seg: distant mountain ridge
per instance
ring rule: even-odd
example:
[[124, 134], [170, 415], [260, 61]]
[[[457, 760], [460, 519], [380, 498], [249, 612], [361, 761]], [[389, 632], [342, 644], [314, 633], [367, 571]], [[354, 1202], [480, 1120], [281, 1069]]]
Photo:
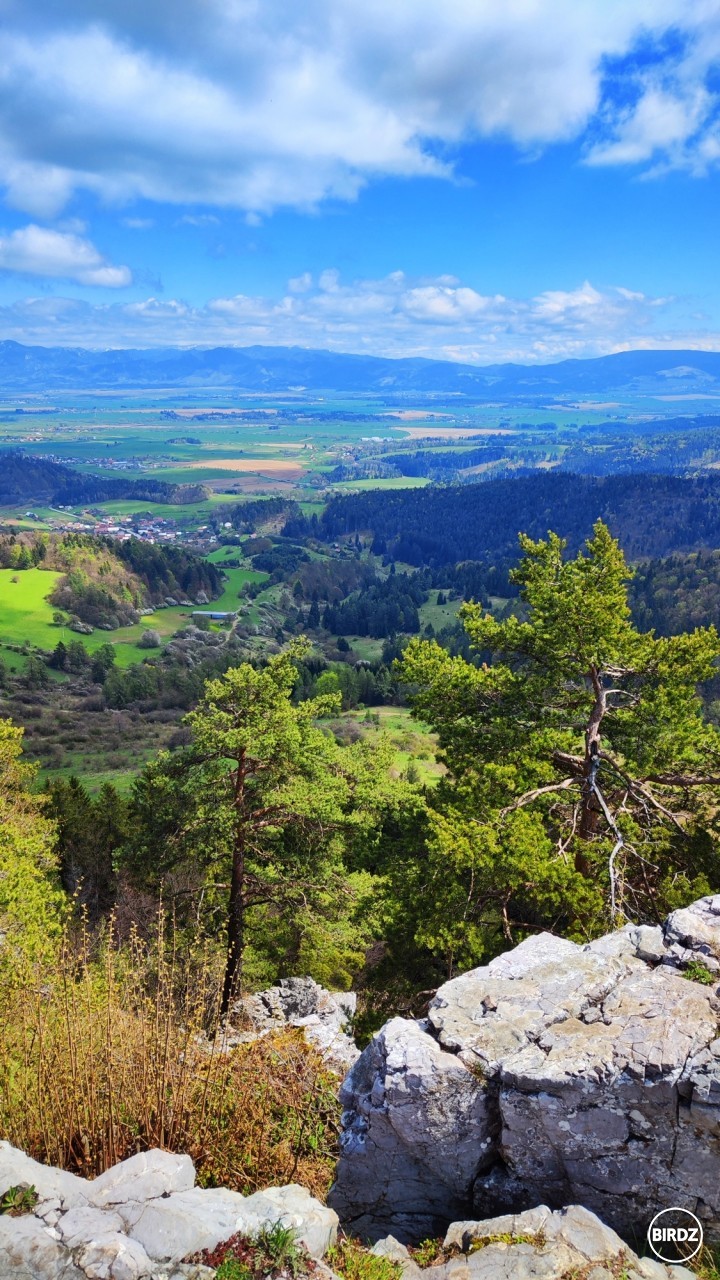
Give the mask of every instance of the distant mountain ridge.
[[665, 351], [630, 351], [589, 359], [566, 360], [546, 365], [503, 364], [478, 366], [419, 358], [387, 358], [290, 347], [250, 347], [118, 349], [99, 351], [80, 348], [25, 346], [10, 340], [0, 342], [0, 393], [74, 390], [168, 388], [279, 392], [291, 390], [392, 393], [447, 393], [492, 400], [498, 398], [531, 399], [616, 391], [677, 394], [720, 393], [720, 352], [687, 350]]

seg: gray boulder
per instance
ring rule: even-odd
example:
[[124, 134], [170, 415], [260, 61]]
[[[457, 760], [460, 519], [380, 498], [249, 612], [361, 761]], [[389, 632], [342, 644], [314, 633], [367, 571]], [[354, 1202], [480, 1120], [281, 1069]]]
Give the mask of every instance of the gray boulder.
[[12, 1187], [29, 1187], [34, 1186], [41, 1202], [56, 1201], [58, 1206], [67, 1209], [86, 1203], [90, 1183], [66, 1171], [43, 1165], [29, 1157], [23, 1152], [11, 1146], [8, 1142], [0, 1141], [0, 1199]]
[[712, 1239], [720, 1238], [720, 1045], [716, 988], [681, 976], [688, 962], [720, 957], [720, 895], [670, 915], [662, 930], [628, 928], [583, 947], [545, 934], [527, 940], [511, 952], [442, 986], [422, 1023], [394, 1019], [382, 1029], [351, 1070], [340, 1092], [344, 1107], [340, 1160], [330, 1202], [346, 1223], [373, 1240], [390, 1233], [405, 1241], [435, 1234], [453, 1220], [528, 1209], [542, 1202], [555, 1209], [571, 1204], [584, 1205], [621, 1233], [642, 1236], [655, 1212], [678, 1203], [696, 1211]]
[[450, 1226], [443, 1247], [449, 1251], [460, 1251], [447, 1263], [433, 1268], [433, 1280], [568, 1280], [576, 1277], [580, 1280], [673, 1280], [690, 1279], [693, 1273], [683, 1267], [669, 1267], [653, 1259], [638, 1257], [619, 1236], [586, 1209], [575, 1205], [555, 1212], [543, 1205], [523, 1213], [478, 1221], [457, 1222]]
[[254, 1039], [271, 1031], [291, 1027], [301, 1028], [308, 1043], [318, 1050], [327, 1064], [345, 1073], [358, 1058], [359, 1052], [349, 1032], [357, 1001], [356, 993], [330, 992], [308, 977], [295, 977], [280, 980], [276, 985], [264, 991], [239, 999], [230, 1010], [230, 1022], [234, 1028], [228, 1031], [228, 1044]]

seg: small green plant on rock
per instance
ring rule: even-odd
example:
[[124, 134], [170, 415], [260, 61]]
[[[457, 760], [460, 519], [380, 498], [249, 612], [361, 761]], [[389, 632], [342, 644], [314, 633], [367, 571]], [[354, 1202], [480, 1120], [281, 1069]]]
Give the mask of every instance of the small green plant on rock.
[[495, 1244], [505, 1244], [509, 1246], [521, 1244], [528, 1244], [541, 1249], [546, 1243], [544, 1232], [539, 1231], [531, 1234], [498, 1233], [472, 1239], [464, 1252], [471, 1254]]
[[426, 1268], [440, 1261], [445, 1261], [445, 1254], [442, 1238], [431, 1238], [423, 1241], [418, 1245], [410, 1249], [411, 1256], [417, 1265], [421, 1268]]
[[312, 1263], [306, 1251], [298, 1241], [295, 1230], [279, 1223], [265, 1225], [253, 1236], [237, 1233], [213, 1248], [200, 1251], [191, 1255], [184, 1261], [217, 1268], [216, 1280], [264, 1280], [269, 1277], [295, 1278], [307, 1275], [312, 1269]]
[[216, 1272], [216, 1280], [252, 1280], [253, 1274], [249, 1267], [244, 1263], [232, 1256], [227, 1256], [220, 1265]]
[[691, 981], [695, 981], [704, 985], [711, 985], [717, 980], [715, 975], [710, 971], [703, 961], [699, 960], [691, 960], [682, 971], [682, 976]]
[[302, 1275], [307, 1269], [307, 1256], [297, 1240], [296, 1231], [279, 1223], [262, 1228], [256, 1239], [256, 1248], [263, 1253], [270, 1264], [270, 1270], [288, 1272], [293, 1276]]
[[327, 1264], [344, 1280], [402, 1280], [402, 1264], [390, 1258], [373, 1254], [356, 1239], [340, 1235], [336, 1244], [326, 1255]]
[[31, 1213], [38, 1202], [39, 1197], [34, 1186], [18, 1186], [9, 1187], [0, 1200], [0, 1214], [16, 1217]]

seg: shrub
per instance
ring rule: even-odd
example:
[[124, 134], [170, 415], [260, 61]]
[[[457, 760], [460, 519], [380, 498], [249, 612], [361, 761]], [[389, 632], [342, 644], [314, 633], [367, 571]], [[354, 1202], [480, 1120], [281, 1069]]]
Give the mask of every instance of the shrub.
[[137, 643], [139, 648], [148, 649], [159, 648], [161, 645], [161, 637], [159, 632], [154, 629], [146, 629], [142, 634]]
[[135, 1152], [157, 1147], [188, 1153], [196, 1164], [199, 1182], [251, 1192], [267, 1185], [299, 1181], [320, 1197], [328, 1190], [334, 1160], [338, 1109], [335, 1080], [298, 1031], [282, 1032], [230, 1050], [207, 1030], [217, 1025], [219, 977], [202, 953], [179, 958], [179, 943], [168, 944], [160, 927], [152, 955], [134, 934], [122, 949], [108, 936], [94, 954], [89, 936], [67, 936], [55, 962], [31, 969], [0, 990], [0, 1136], [42, 1161], [92, 1177]]

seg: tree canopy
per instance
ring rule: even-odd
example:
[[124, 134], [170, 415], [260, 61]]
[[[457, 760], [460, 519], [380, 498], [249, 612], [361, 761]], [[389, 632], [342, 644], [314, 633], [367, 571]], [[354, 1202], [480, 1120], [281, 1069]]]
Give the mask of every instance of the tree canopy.
[[34, 958], [50, 945], [61, 929], [64, 903], [58, 876], [55, 852], [56, 832], [54, 824], [44, 813], [44, 801], [29, 790], [38, 768], [22, 760], [22, 730], [3, 718], [0, 722], [0, 973], [14, 966], [21, 957]]

